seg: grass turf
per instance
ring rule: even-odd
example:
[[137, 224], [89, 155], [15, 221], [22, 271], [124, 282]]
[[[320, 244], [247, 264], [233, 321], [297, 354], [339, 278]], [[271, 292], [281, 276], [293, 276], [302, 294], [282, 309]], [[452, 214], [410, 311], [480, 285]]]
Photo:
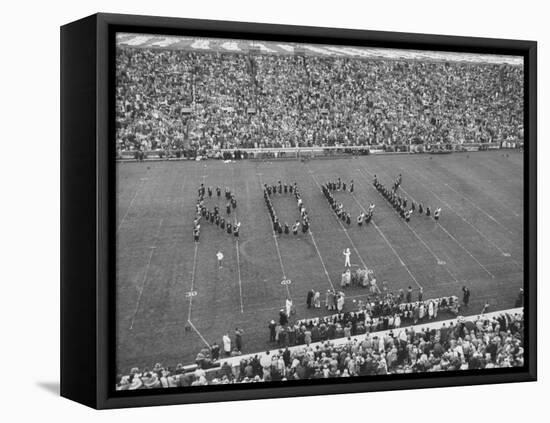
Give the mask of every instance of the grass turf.
[[[226, 164], [221, 161], [195, 162], [129, 162], [117, 164], [117, 364], [119, 371], [126, 371], [133, 366], [146, 367], [158, 362], [172, 366], [178, 363], [191, 363], [205, 342], [220, 342], [227, 331], [233, 340], [234, 327], [244, 328], [243, 353], [268, 349], [268, 321], [276, 317], [288, 294], [294, 299], [298, 319], [329, 314], [324, 310], [307, 310], [305, 304], [306, 292], [312, 288], [323, 293], [332, 285], [338, 287], [344, 262], [342, 251], [350, 246], [353, 265], [365, 264], [374, 269], [380, 286], [384, 280], [390, 290], [424, 287], [424, 299], [459, 294], [463, 284], [471, 288], [472, 298], [465, 314], [478, 314], [486, 300], [494, 311], [511, 307], [523, 282], [523, 153], [495, 151], [444, 155], [387, 155], [331, 160], [255, 162], [247, 161]], [[273, 183], [279, 180], [297, 183], [310, 216], [312, 234], [283, 235], [274, 240], [260, 182]], [[200, 244], [193, 243], [192, 231], [198, 185], [203, 182], [208, 186], [230, 187], [237, 195], [238, 207], [230, 216], [242, 222], [239, 241], [209, 223], [202, 223]], [[402, 189], [405, 197], [442, 210], [439, 226], [431, 217], [414, 215], [408, 226], [373, 188], [372, 179], [374, 173], [388, 186], [400, 172], [403, 176]], [[339, 223], [317, 185], [336, 177], [356, 181], [354, 194], [338, 192], [334, 195], [352, 214], [352, 224], [348, 227]], [[291, 225], [298, 217], [295, 199], [289, 194], [273, 196], [273, 203], [279, 218]], [[377, 204], [373, 224], [359, 228], [354, 219], [371, 202]], [[346, 310], [353, 310], [352, 298], [365, 296], [366, 289], [352, 288], [347, 290]], [[225, 215], [225, 202], [223, 197], [205, 200], [211, 209], [217, 202]], [[224, 254], [224, 267], [218, 268], [215, 253], [220, 249]], [[292, 283], [286, 287], [281, 284], [283, 270]], [[186, 293], [195, 290], [197, 295], [189, 299]], [[195, 328], [188, 326], [189, 317]]]

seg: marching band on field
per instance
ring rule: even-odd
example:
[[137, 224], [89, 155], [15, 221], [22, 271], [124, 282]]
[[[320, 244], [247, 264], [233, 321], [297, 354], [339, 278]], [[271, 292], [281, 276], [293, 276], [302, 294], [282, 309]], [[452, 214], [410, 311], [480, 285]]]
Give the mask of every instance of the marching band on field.
[[[196, 213], [194, 221], [193, 234], [193, 238], [195, 242], [199, 242], [201, 225], [199, 223], [203, 220], [214, 225], [214, 224], [229, 235], [233, 234], [238, 239], [241, 225], [237, 220], [232, 224], [229, 216], [233, 210], [237, 209], [237, 202], [235, 194], [231, 192], [229, 188], [225, 186], [225, 199], [227, 200], [226, 209], [227, 219], [221, 215], [219, 206], [217, 205], [211, 210], [205, 206], [205, 195], [207, 194], [210, 199], [213, 195], [214, 191], [212, 187], [205, 188], [204, 183], [201, 183], [198, 192], [198, 199], [196, 205]], [[215, 188], [217, 198], [221, 198], [221, 189], [219, 186]]]
[[[400, 173], [390, 189], [383, 185], [378, 179], [376, 175], [374, 175], [373, 185], [378, 191], [390, 204], [406, 222], [410, 222], [411, 215], [415, 212], [417, 207], [414, 201], [410, 201], [410, 205], [406, 198], [398, 194], [399, 187], [401, 186], [402, 180], [402, 176]], [[432, 212], [429, 206], [425, 207], [420, 203], [418, 205], [418, 214], [421, 215], [425, 212], [426, 216], [430, 217], [433, 213], [434, 220], [438, 221], [441, 214], [441, 207], [437, 208]]]

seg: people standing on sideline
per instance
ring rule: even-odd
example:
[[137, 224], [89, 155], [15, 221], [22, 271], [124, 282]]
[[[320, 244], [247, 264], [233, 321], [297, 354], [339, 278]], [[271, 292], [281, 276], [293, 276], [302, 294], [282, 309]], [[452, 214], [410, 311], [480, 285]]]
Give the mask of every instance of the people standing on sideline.
[[412, 301], [412, 288], [410, 285], [407, 290], [406, 299], [406, 303], [411, 303]]
[[275, 342], [276, 340], [276, 328], [277, 324], [276, 324], [275, 320], [271, 320], [269, 323], [268, 327], [270, 332], [270, 342]]
[[242, 329], [236, 328], [235, 329], [235, 347], [236, 347], [238, 351], [242, 351], [242, 336], [244, 332]]
[[422, 302], [423, 300], [423, 288], [421, 287], [419, 288], [418, 297], [418, 302]]
[[289, 316], [291, 315], [293, 303], [291, 299], [289, 298], [287, 298], [285, 304], [286, 311], [286, 315]]
[[469, 299], [470, 301], [470, 296], [471, 294], [469, 289], [465, 286], [462, 287], [463, 295], [463, 302], [464, 306], [468, 307]]
[[222, 339], [224, 352], [225, 356], [229, 356], [231, 352], [231, 340], [228, 334], [226, 333], [223, 337]]
[[315, 294], [315, 291], [312, 289], [308, 291], [306, 301], [307, 308], [310, 309], [312, 305], [312, 301]]
[[316, 291], [313, 298], [313, 302], [314, 308], [319, 308], [321, 307], [320, 292]]
[[523, 307], [524, 301], [524, 292], [523, 288], [520, 288], [517, 299], [516, 298], [515, 306], [516, 308], [521, 307]]
[[213, 361], [217, 361], [219, 358], [220, 348], [216, 341], [211, 345], [210, 349], [211, 353], [211, 357]]

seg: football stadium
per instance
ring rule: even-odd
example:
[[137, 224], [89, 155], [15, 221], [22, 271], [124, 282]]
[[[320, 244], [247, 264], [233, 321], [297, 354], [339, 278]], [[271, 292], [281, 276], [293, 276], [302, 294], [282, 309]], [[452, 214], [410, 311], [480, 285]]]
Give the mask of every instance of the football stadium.
[[524, 207], [523, 106], [523, 61], [519, 57], [131, 34], [117, 34], [116, 77], [117, 208], [116, 237], [117, 390], [125, 390], [454, 370], [523, 366]]

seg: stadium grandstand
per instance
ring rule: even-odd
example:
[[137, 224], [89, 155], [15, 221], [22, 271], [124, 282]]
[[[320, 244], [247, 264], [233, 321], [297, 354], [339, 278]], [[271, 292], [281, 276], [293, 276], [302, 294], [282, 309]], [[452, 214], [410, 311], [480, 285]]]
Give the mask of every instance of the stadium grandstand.
[[234, 42], [204, 39], [198, 40], [119, 34], [117, 54], [117, 146], [120, 156], [132, 156], [134, 151], [161, 152], [161, 156], [193, 157], [215, 151], [240, 149], [318, 147], [351, 147], [368, 146], [385, 147], [478, 144], [502, 144], [521, 145], [523, 141], [523, 64], [516, 58], [491, 57], [457, 53], [449, 57], [440, 53], [337, 47], [301, 46], [263, 42]]

